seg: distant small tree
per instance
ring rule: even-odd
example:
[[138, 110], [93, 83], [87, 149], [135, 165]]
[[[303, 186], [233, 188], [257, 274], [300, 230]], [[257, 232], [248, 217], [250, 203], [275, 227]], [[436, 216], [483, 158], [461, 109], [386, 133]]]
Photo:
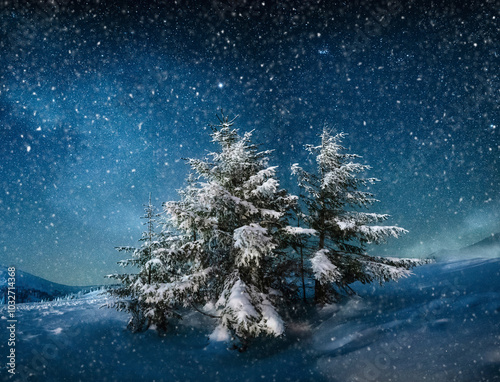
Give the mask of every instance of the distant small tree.
[[140, 240], [141, 244], [140, 248], [130, 247], [117, 247], [117, 251], [131, 253], [131, 258], [118, 262], [121, 267], [134, 267], [138, 273], [116, 274], [106, 276], [118, 280], [122, 283], [119, 287], [108, 289], [108, 293], [117, 299], [109, 306], [121, 311], [125, 311], [132, 314], [127, 327], [133, 332], [138, 332], [146, 330], [153, 324], [160, 334], [166, 332], [169, 318], [180, 318], [179, 314], [175, 311], [173, 302], [168, 300], [154, 301], [148, 300], [148, 291], [159, 283], [168, 281], [170, 277], [168, 270], [164, 267], [164, 261], [157, 251], [164, 247], [170, 235], [164, 232], [156, 233], [156, 220], [159, 215], [152, 203], [150, 194], [149, 203], [145, 206], [144, 224], [146, 228]]
[[407, 276], [411, 267], [423, 263], [417, 259], [386, 258], [368, 255], [366, 251], [366, 243], [383, 243], [389, 237], [398, 237], [408, 231], [396, 226], [373, 225], [386, 220], [389, 216], [385, 214], [370, 213], [361, 211], [377, 201], [372, 194], [366, 191], [365, 187], [379, 180], [372, 178], [364, 178], [359, 175], [371, 167], [355, 162], [359, 155], [346, 153], [341, 143], [346, 135], [342, 133], [334, 135], [329, 129], [324, 129], [321, 135], [321, 142], [319, 146], [307, 145], [305, 149], [316, 158], [316, 171], [308, 172], [297, 164], [292, 165], [292, 171], [298, 178], [299, 184], [304, 192], [301, 201], [305, 208], [303, 216], [305, 226], [313, 231], [307, 234], [314, 233], [315, 237], [310, 254], [310, 271], [313, 275], [315, 282], [315, 303], [323, 303], [333, 300], [339, 293], [352, 291], [349, 285], [357, 281], [368, 283], [375, 281], [383, 282]]

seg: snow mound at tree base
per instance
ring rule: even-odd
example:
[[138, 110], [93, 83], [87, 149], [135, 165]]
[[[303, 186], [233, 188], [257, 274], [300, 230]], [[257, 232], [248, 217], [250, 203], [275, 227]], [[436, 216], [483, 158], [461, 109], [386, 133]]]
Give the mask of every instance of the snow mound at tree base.
[[[500, 381], [500, 259], [475, 259], [426, 265], [415, 269], [412, 277], [383, 285], [353, 285], [358, 295], [339, 304], [327, 306], [319, 310], [309, 307], [288, 327], [284, 339], [260, 338], [251, 343], [246, 353], [228, 350], [219, 344], [209, 344], [208, 339], [215, 323], [209, 318], [193, 313], [177, 324], [177, 330], [160, 338], [153, 330], [133, 335], [125, 329], [128, 315], [100, 307], [107, 299], [95, 293], [84, 299], [43, 303], [19, 304], [17, 313], [16, 378], [10, 379], [5, 369], [0, 372], [0, 380], [22, 381], [234, 381], [320, 381]], [[4, 339], [8, 337], [6, 310], [2, 308], [0, 314]], [[0, 354], [7, 356], [7, 341], [0, 341]]]

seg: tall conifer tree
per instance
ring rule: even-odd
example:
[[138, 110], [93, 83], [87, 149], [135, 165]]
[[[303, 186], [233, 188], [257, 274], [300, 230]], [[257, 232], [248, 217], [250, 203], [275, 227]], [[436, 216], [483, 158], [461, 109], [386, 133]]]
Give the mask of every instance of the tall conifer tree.
[[[277, 168], [268, 165], [269, 151], [259, 151], [257, 146], [251, 142], [252, 131], [241, 135], [233, 126], [234, 122], [222, 114], [217, 125], [212, 127], [211, 140], [219, 148], [205, 159], [188, 159], [192, 172], [186, 188], [180, 191], [181, 200], [165, 203], [164, 207], [167, 217], [167, 224], [178, 234], [177, 239], [158, 252], [167, 262], [163, 265], [172, 272], [173, 276], [168, 283], [159, 283], [144, 291], [151, 301], [176, 301], [217, 318], [218, 325], [211, 338], [215, 339], [236, 338], [241, 349], [245, 349], [248, 339], [261, 335], [280, 336], [284, 331], [284, 324], [277, 308], [280, 297], [279, 290], [284, 283], [284, 276], [277, 272], [279, 262], [285, 258], [282, 238], [287, 223], [286, 216], [288, 209], [297, 200], [280, 187], [275, 175]], [[211, 304], [214, 308], [210, 313], [205, 308]]]
[[389, 237], [398, 237], [407, 232], [404, 228], [375, 224], [385, 221], [389, 216], [385, 214], [370, 213], [363, 211], [377, 201], [370, 192], [366, 191], [367, 186], [378, 181], [374, 178], [365, 178], [360, 175], [371, 167], [356, 162], [358, 155], [346, 153], [346, 149], [340, 144], [347, 134], [341, 133], [334, 135], [328, 129], [324, 129], [321, 135], [321, 142], [319, 146], [307, 145], [305, 149], [316, 158], [316, 171], [308, 172], [297, 164], [292, 165], [292, 172], [297, 175], [300, 185], [304, 191], [303, 204], [305, 208], [304, 219], [306, 227], [315, 231], [316, 238], [310, 258], [311, 270], [315, 280], [315, 303], [324, 303], [334, 299], [339, 292], [350, 292], [349, 285], [356, 281], [367, 283], [374, 281], [385, 282], [410, 275], [409, 269], [423, 261], [416, 259], [386, 258], [368, 255], [365, 246], [370, 243], [383, 243]]

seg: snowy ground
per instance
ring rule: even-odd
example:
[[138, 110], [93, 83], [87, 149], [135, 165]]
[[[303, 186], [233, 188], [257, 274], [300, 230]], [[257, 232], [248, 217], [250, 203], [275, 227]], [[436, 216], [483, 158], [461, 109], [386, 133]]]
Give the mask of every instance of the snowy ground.
[[[267, 341], [257, 340], [246, 353], [230, 351], [220, 344], [208, 344], [207, 338], [212, 327], [211, 320], [194, 313], [180, 323], [178, 332], [161, 338], [152, 330], [139, 335], [124, 330], [128, 316], [110, 309], [98, 309], [107, 300], [95, 292], [77, 300], [42, 303], [19, 304], [17, 314], [16, 378], [10, 379], [5, 368], [1, 372], [2, 380], [23, 381], [309, 381], [500, 381], [500, 259], [476, 259], [430, 264], [416, 269], [413, 277], [382, 286], [355, 285], [359, 295], [340, 304], [326, 307], [318, 312], [311, 309], [306, 316], [290, 325], [285, 339]], [[6, 309], [0, 310], [3, 338], [0, 342], [0, 354], [5, 361], [7, 353]]]

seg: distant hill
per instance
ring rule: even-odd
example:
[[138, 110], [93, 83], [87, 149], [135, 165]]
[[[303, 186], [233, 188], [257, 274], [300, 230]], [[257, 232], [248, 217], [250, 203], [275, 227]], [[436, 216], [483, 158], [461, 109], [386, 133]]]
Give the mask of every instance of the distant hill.
[[494, 247], [495, 246], [499, 246], [500, 248], [500, 233], [496, 233], [484, 239], [477, 243], [471, 245], [465, 248], [461, 249], [461, 251], [465, 251], [473, 249], [475, 250], [477, 249]]
[[450, 259], [454, 258], [458, 259], [471, 258], [493, 258], [500, 257], [500, 233], [496, 233], [478, 242], [463, 248], [456, 250], [450, 250], [446, 249], [440, 250], [431, 254], [430, 257], [438, 259]]
[[[16, 269], [16, 281], [15, 285], [16, 303], [32, 302], [36, 302], [44, 300], [51, 300], [79, 292], [90, 291], [92, 287], [69, 286], [52, 282], [26, 272]], [[0, 266], [0, 302], [4, 302], [7, 301], [8, 287], [8, 268], [4, 266]]]

